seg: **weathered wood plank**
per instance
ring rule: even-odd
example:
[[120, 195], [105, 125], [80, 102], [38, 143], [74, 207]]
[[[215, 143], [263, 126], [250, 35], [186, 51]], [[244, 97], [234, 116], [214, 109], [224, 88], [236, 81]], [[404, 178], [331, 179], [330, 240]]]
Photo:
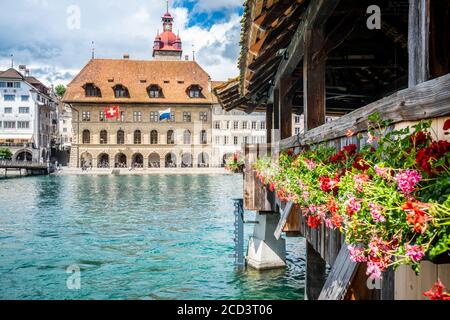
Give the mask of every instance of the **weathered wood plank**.
[[357, 271], [358, 264], [355, 263], [350, 260], [350, 254], [347, 248], [343, 247], [340, 251], [335, 263], [326, 281], [322, 291], [319, 296], [319, 300], [342, 300], [345, 296], [347, 292], [353, 278]]
[[298, 28], [291, 40], [287, 50], [289, 54], [288, 60], [282, 61], [279, 68], [275, 79], [277, 79], [275, 85], [277, 85], [282, 77], [291, 75], [302, 59], [304, 54], [304, 49], [305, 31], [309, 28], [319, 25], [324, 25], [325, 22], [332, 13], [341, 0], [327, 1], [329, 0], [317, 0], [313, 5], [309, 5], [307, 10], [303, 16]]
[[297, 140], [304, 146], [342, 137], [345, 137], [347, 130], [351, 129], [357, 132], [362, 132], [366, 130], [368, 125], [368, 115], [378, 112], [382, 119], [391, 120], [395, 123], [406, 121], [411, 121], [448, 116], [450, 115], [450, 74], [422, 83], [413, 88], [406, 89], [356, 110], [336, 120], [309, 131], [301, 135], [282, 140], [279, 144], [280, 149], [283, 150], [298, 145]]
[[317, 29], [310, 29], [306, 30], [305, 39], [305, 50], [303, 71], [304, 111], [305, 131], [307, 131], [325, 124], [326, 102], [325, 81], [326, 63], [324, 58], [316, 63], [313, 62], [314, 54], [323, 46], [324, 38], [324, 32], [322, 27]]
[[429, 31], [430, 9], [430, 0], [409, 0], [409, 13], [408, 36], [409, 73], [409, 86], [413, 87], [418, 84], [427, 81], [429, 77]]
[[326, 264], [317, 251], [313, 247], [310, 243], [307, 242], [306, 247], [307, 254], [306, 263], [306, 277], [305, 300], [317, 300], [319, 297], [325, 282]]

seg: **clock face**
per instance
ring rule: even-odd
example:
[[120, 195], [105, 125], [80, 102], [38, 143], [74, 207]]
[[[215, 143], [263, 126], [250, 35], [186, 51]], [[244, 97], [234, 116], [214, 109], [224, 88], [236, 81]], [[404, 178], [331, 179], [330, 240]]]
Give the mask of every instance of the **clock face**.
[[166, 24], [165, 26], [165, 30], [168, 31], [172, 30], [171, 29], [171, 28], [170, 24]]

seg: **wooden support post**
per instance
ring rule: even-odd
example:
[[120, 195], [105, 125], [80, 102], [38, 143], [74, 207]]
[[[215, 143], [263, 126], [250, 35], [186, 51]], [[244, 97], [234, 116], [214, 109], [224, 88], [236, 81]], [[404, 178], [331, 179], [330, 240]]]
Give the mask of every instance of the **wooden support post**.
[[408, 37], [409, 70], [409, 87], [413, 87], [420, 83], [427, 81], [429, 78], [429, 34], [430, 4], [430, 0], [409, 0], [409, 14]]
[[[279, 88], [275, 88], [274, 91], [274, 96], [273, 115], [273, 129], [275, 130], [279, 130], [280, 128], [280, 93]], [[272, 140], [273, 139], [276, 137], [272, 136]]]
[[289, 92], [291, 82], [289, 77], [284, 77], [280, 82], [279, 86], [280, 86], [278, 98], [279, 98], [280, 114], [280, 137], [282, 140], [288, 138], [292, 136], [292, 97], [288, 94]]
[[325, 276], [326, 268], [326, 264], [318, 252], [316, 252], [310, 243], [306, 240], [306, 278], [305, 299], [310, 300], [318, 300], [318, 299], [323, 288], [326, 280], [326, 274]]
[[273, 119], [273, 113], [274, 109], [273, 104], [268, 104], [266, 108], [266, 140], [267, 144], [271, 144], [272, 143], [272, 139]]
[[322, 125], [325, 123], [326, 94], [325, 85], [326, 58], [315, 63], [313, 62], [314, 54], [323, 47], [324, 37], [323, 28], [319, 27], [312, 29], [307, 29], [305, 36], [305, 43], [304, 66], [303, 70], [304, 74], [303, 78], [304, 90], [304, 107], [305, 131], [307, 131]]

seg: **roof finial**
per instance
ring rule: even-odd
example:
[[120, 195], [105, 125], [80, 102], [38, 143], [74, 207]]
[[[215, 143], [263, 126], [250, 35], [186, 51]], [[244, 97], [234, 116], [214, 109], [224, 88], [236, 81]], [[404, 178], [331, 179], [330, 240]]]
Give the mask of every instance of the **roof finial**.
[[92, 41], [92, 59], [95, 59], [95, 43], [96, 42]]
[[193, 44], [192, 46], [193, 52], [192, 50], [193, 54], [193, 61], [195, 61], [195, 47]]
[[14, 56], [15, 55], [11, 54], [11, 68], [14, 68]]

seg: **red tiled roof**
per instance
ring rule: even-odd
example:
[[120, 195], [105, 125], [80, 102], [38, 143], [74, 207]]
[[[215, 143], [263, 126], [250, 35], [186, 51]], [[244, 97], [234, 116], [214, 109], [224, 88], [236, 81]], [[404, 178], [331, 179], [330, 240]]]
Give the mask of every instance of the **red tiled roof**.
[[[194, 61], [166, 61], [152, 60], [146, 61], [134, 60], [92, 59], [68, 85], [63, 101], [67, 103], [153, 103], [210, 104], [216, 101], [211, 92], [211, 83], [209, 75]], [[83, 86], [88, 83], [92, 83], [101, 90], [101, 97], [86, 97]], [[153, 84], [159, 85], [164, 93], [162, 98], [150, 98], [146, 89]], [[115, 98], [113, 87], [119, 84], [125, 86], [129, 92], [130, 98]], [[192, 85], [199, 85], [202, 89], [203, 98], [190, 98], [186, 89]]]

